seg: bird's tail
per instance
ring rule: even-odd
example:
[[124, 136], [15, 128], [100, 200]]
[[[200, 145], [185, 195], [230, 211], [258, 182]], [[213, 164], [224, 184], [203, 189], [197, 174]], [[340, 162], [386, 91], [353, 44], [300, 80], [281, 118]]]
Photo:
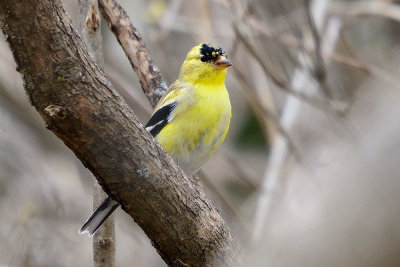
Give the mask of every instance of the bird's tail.
[[92, 236], [102, 224], [111, 214], [119, 205], [119, 203], [113, 200], [109, 197], [107, 197], [101, 204], [93, 213], [80, 229], [79, 233], [82, 234], [88, 233], [90, 237], [91, 236]]

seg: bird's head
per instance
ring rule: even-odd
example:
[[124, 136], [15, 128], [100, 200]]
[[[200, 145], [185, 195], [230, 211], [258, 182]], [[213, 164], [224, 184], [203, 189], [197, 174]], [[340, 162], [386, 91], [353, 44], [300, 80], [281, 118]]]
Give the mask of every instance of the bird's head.
[[212, 45], [208, 43], [202, 43], [197, 46], [193, 47], [189, 52], [181, 68], [180, 75], [180, 80], [187, 83], [198, 84], [207, 84], [211, 85], [224, 83], [225, 77], [227, 72], [227, 68], [233, 64], [227, 59], [226, 53], [219, 47]]

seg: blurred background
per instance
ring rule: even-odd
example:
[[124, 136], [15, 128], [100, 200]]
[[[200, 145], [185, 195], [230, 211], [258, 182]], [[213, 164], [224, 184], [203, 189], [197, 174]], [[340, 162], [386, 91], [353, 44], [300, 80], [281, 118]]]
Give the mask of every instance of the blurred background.
[[[400, 266], [400, 67], [400, 1], [258, 0], [172, 0], [132, 1], [122, 0], [122, 5], [145, 40], [152, 57], [169, 85], [178, 77], [180, 66], [190, 48], [203, 41], [218, 44], [226, 50], [233, 65], [229, 70], [226, 82], [233, 108], [231, 129], [221, 149], [200, 172], [200, 180], [208, 196], [218, 208], [241, 244], [249, 266]], [[1, 35], [0, 42], [0, 266], [93, 266], [91, 238], [79, 235], [78, 230], [92, 211], [93, 177], [67, 148], [47, 129], [26, 96], [21, 79], [5, 39]], [[125, 55], [109, 28], [102, 24], [106, 74], [143, 123], [149, 118], [151, 108]], [[142, 230], [119, 208], [116, 213], [116, 266], [166, 266]], [[64, 0], [65, 8], [77, 26], [78, 0]]]

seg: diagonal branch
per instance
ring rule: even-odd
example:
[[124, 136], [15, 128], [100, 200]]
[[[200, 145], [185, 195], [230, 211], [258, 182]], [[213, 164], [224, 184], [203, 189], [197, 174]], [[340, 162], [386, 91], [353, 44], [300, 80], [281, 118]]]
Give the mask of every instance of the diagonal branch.
[[158, 69], [154, 64], [149, 54], [146, 46], [140, 34], [131, 22], [124, 9], [120, 6], [118, 2], [114, 0], [98, 0], [100, 10], [108, 25], [116, 36], [127, 56], [134, 70], [137, 74], [144, 92], [149, 99], [153, 107], [155, 107], [158, 101], [168, 88], [161, 75]]
[[144, 231], [167, 264], [173, 266], [232, 266], [240, 263], [240, 251], [229, 229], [217, 211], [205, 197], [198, 186], [190, 181], [146, 131], [113, 87], [104, 74], [88, 55], [86, 47], [78, 35], [62, 6], [60, 0], [19, 0], [17, 1], [0, 1], [0, 26], [9, 44], [17, 64], [17, 70], [21, 73], [25, 83], [25, 88], [31, 102], [45, 121], [48, 128], [62, 140], [94, 175], [105, 191], [121, 204], [122, 208], [133, 218]]

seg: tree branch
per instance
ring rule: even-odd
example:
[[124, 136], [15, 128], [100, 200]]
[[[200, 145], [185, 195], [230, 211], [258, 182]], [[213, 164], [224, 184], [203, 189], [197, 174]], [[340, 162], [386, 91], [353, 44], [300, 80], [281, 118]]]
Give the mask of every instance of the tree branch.
[[146, 46], [140, 34], [131, 22], [124, 9], [120, 6], [118, 2], [114, 0], [98, 0], [100, 11], [118, 40], [126, 54], [134, 70], [137, 74], [144, 92], [150, 101], [151, 105], [155, 107], [158, 101], [164, 94], [168, 88], [161, 75], [157, 67], [153, 63]]
[[23, 76], [26, 91], [32, 104], [44, 119], [48, 128], [60, 138], [92, 172], [107, 193], [121, 204], [122, 208], [131, 216], [146, 233], [161, 256], [169, 266], [187, 266], [236, 265], [240, 260], [240, 252], [233, 237], [217, 211], [205, 197], [198, 186], [191, 182], [145, 130], [102, 72], [88, 55], [86, 48], [74, 29], [59, 0], [0, 1], [0, 25], [10, 46], [17, 64], [17, 69]]

